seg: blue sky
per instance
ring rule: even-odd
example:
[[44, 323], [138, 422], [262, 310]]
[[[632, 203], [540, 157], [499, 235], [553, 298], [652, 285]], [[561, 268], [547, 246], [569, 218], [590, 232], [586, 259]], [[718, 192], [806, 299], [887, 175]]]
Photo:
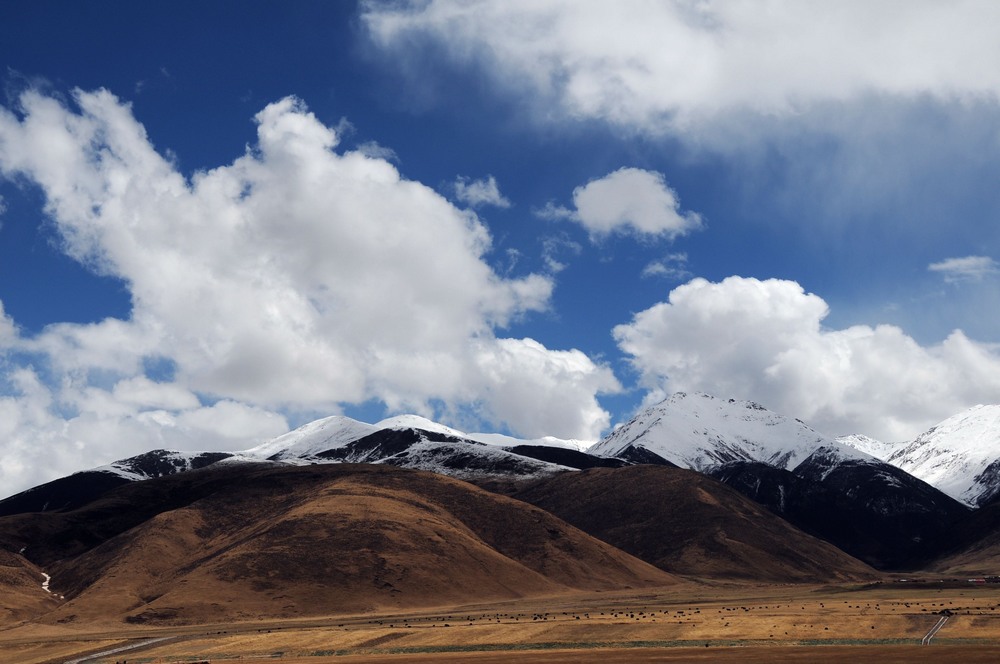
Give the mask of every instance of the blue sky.
[[855, 432], [900, 441], [973, 404], [1000, 402], [1000, 186], [1000, 11], [989, 3], [634, 2], [171, 2], [6, 2], [0, 10], [0, 205], [1, 493], [155, 447], [240, 449], [313, 418], [339, 412], [367, 421], [410, 410], [465, 429], [595, 440], [641, 406], [679, 389], [754, 400], [833, 435]]

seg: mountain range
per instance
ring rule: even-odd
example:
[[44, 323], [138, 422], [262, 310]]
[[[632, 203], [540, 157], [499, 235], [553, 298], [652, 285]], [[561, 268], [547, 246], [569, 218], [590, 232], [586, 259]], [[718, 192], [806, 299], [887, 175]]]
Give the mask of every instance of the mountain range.
[[[509, 598], [556, 592], [712, 582], [787, 583], [873, 580], [885, 571], [929, 569], [946, 572], [995, 574], [1000, 567], [1000, 506], [992, 505], [990, 470], [1000, 466], [996, 407], [981, 407], [946, 421], [910, 443], [890, 445], [859, 436], [834, 439], [752, 402], [679, 393], [643, 411], [588, 450], [579, 441], [523, 440], [492, 434], [468, 434], [410, 414], [370, 424], [339, 416], [318, 420], [263, 444], [238, 452], [156, 450], [49, 482], [0, 501], [0, 583], [8, 599], [0, 621], [42, 616], [49, 622], [104, 619], [132, 622], [193, 622], [257, 616], [288, 617], [334, 611], [444, 604], [475, 598]], [[904, 468], [926, 469], [935, 458], [937, 473], [922, 470], [930, 484]]]
[[953, 498], [973, 507], [985, 505], [995, 500], [1000, 494], [1000, 405], [977, 405], [936, 425], [909, 442], [890, 444], [857, 436], [845, 437], [842, 442], [869, 453], [933, 485]]

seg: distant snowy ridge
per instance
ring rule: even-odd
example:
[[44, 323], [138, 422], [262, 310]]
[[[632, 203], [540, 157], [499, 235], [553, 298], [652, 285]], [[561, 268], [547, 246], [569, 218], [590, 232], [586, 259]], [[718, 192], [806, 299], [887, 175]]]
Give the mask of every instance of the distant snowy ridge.
[[532, 445], [561, 448], [584, 452], [594, 445], [594, 441], [585, 441], [573, 439], [561, 439], [550, 436], [532, 439], [520, 439], [507, 435], [495, 433], [484, 433], [478, 432], [465, 435], [470, 439], [490, 445], [500, 447], [512, 447], [522, 445]]
[[878, 462], [873, 456], [824, 436], [798, 420], [779, 415], [754, 402], [717, 398], [707, 394], [678, 392], [660, 403], [646, 409], [587, 451], [594, 455], [613, 456], [625, 455], [630, 447], [641, 447], [678, 466], [701, 471], [726, 463], [738, 461], [753, 461], [784, 469], [791, 470], [815, 455], [821, 456], [827, 464], [841, 461]]
[[835, 438], [837, 441], [886, 462], [890, 456], [907, 443], [887, 443], [862, 434], [851, 434]]
[[979, 506], [1000, 495], [1000, 405], [977, 405], [939, 423], [909, 443], [900, 445], [886, 460], [891, 464], [923, 480], [956, 499], [970, 506]]
[[499, 434], [468, 434], [417, 415], [398, 415], [373, 424], [364, 423], [345, 416], [332, 416], [310, 422], [294, 430], [251, 448], [236, 452], [196, 452], [156, 450], [108, 464], [85, 472], [108, 473], [129, 481], [139, 481], [192, 470], [216, 463], [264, 462], [301, 465], [319, 463], [382, 463], [409, 468], [426, 470], [467, 479], [479, 477], [513, 477], [529, 479], [575, 469], [563, 464], [514, 452], [511, 448], [523, 446], [539, 446], [578, 451], [589, 446], [587, 442], [565, 441], [553, 437], [525, 440]]

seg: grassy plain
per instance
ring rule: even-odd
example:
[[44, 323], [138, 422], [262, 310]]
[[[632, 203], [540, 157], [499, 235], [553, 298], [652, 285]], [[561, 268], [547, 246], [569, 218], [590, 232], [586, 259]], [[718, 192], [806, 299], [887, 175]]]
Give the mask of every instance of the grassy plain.
[[[403, 613], [335, 616], [288, 621], [248, 621], [214, 625], [24, 625], [0, 631], [0, 661], [27, 664], [61, 662], [144, 642], [144, 647], [83, 660], [96, 663], [162, 664], [183, 662], [276, 661], [300, 664], [391, 662], [398, 664], [438, 662], [558, 662], [733, 661], [865, 661], [894, 662], [933, 661], [991, 662], [1000, 660], [1000, 590], [999, 586], [941, 582], [836, 586], [771, 585], [763, 586], [707, 585], [651, 591], [581, 593], [490, 604], [420, 610]], [[929, 647], [919, 643], [944, 612], [952, 615]]]

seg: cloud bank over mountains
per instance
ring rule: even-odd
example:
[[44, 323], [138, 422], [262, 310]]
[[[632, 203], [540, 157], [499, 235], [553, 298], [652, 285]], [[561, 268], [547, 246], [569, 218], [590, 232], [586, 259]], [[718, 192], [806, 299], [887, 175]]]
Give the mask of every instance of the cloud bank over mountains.
[[[331, 51], [329, 32], [301, 32], [300, 14], [271, 8], [254, 15], [260, 34], [326, 53], [292, 81], [285, 74], [304, 50], [279, 61], [241, 63], [239, 84], [173, 59], [161, 85], [136, 85], [133, 69], [118, 71], [116, 91], [134, 91], [135, 107], [103, 88], [106, 70], [88, 72], [95, 88], [63, 95], [30, 72], [16, 85], [28, 90], [0, 107], [0, 213], [6, 229], [27, 206], [43, 207], [45, 232], [63, 255], [121, 285], [131, 304], [128, 314], [87, 324], [63, 321], [19, 328], [12, 295], [0, 310], [0, 486], [23, 486], [156, 447], [241, 449], [308, 419], [374, 404], [389, 414], [412, 411], [468, 430], [498, 428], [514, 434], [596, 440], [633, 407], [681, 389], [756, 401], [832, 435], [859, 432], [887, 440], [905, 439], [975, 403], [1000, 403], [1000, 233], [997, 228], [1000, 118], [1000, 6], [978, 2], [700, 2], [524, 0], [427, 2], [360, 2], [360, 16], [336, 3], [340, 39]], [[256, 133], [213, 143], [211, 131], [250, 120]], [[170, 115], [180, 107], [203, 113], [205, 127], [193, 126]], [[268, 18], [299, 26], [280, 38]], [[81, 85], [70, 70], [38, 73]], [[173, 149], [202, 168], [184, 171]], [[182, 53], [171, 41], [155, 58]], [[210, 87], [220, 108], [201, 99]]]
[[942, 420], [941, 412], [957, 413], [982, 396], [1000, 400], [1000, 353], [995, 345], [976, 343], [957, 330], [939, 344], [923, 347], [898, 327], [857, 325], [844, 329], [829, 329], [822, 325], [829, 312], [826, 301], [792, 281], [730, 277], [716, 284], [697, 278], [671, 291], [668, 299], [636, 314], [631, 322], [617, 326], [613, 334], [648, 390], [648, 402], [655, 402], [676, 391], [698, 391], [758, 400], [777, 412], [804, 419], [811, 426], [832, 436], [865, 431], [887, 442], [902, 441]]
[[[463, 408], [475, 406], [482, 419], [529, 436], [549, 434], [593, 440], [609, 425], [609, 415], [596, 401], [596, 394], [620, 389], [611, 370], [577, 351], [554, 351], [531, 339], [502, 339], [493, 334], [527, 313], [545, 311], [554, 282], [536, 273], [513, 278], [496, 275], [484, 259], [491, 242], [489, 231], [473, 212], [456, 207], [432, 189], [402, 177], [390, 162], [356, 152], [337, 152], [338, 137], [293, 97], [270, 104], [257, 115], [257, 143], [232, 162], [186, 179], [154, 149], [129, 107], [107, 91], [76, 92], [72, 106], [33, 91], [21, 97], [18, 111], [0, 110], [0, 173], [38, 185], [67, 253], [101, 273], [122, 279], [132, 298], [130, 320], [108, 319], [94, 325], [54, 324], [33, 338], [20, 338], [11, 319], [3, 318], [3, 343], [20, 367], [13, 372], [5, 404], [13, 413], [8, 422], [31, 422], [8, 435], [26, 450], [45, 437], [48, 450], [120, 440], [127, 429], [135, 451], [166, 443], [218, 445], [217, 437], [245, 446], [247, 437], [280, 434], [287, 424], [280, 412], [337, 412], [341, 404], [380, 399], [393, 410], [459, 417]], [[149, 363], [170, 367], [166, 377], [146, 377]]]

